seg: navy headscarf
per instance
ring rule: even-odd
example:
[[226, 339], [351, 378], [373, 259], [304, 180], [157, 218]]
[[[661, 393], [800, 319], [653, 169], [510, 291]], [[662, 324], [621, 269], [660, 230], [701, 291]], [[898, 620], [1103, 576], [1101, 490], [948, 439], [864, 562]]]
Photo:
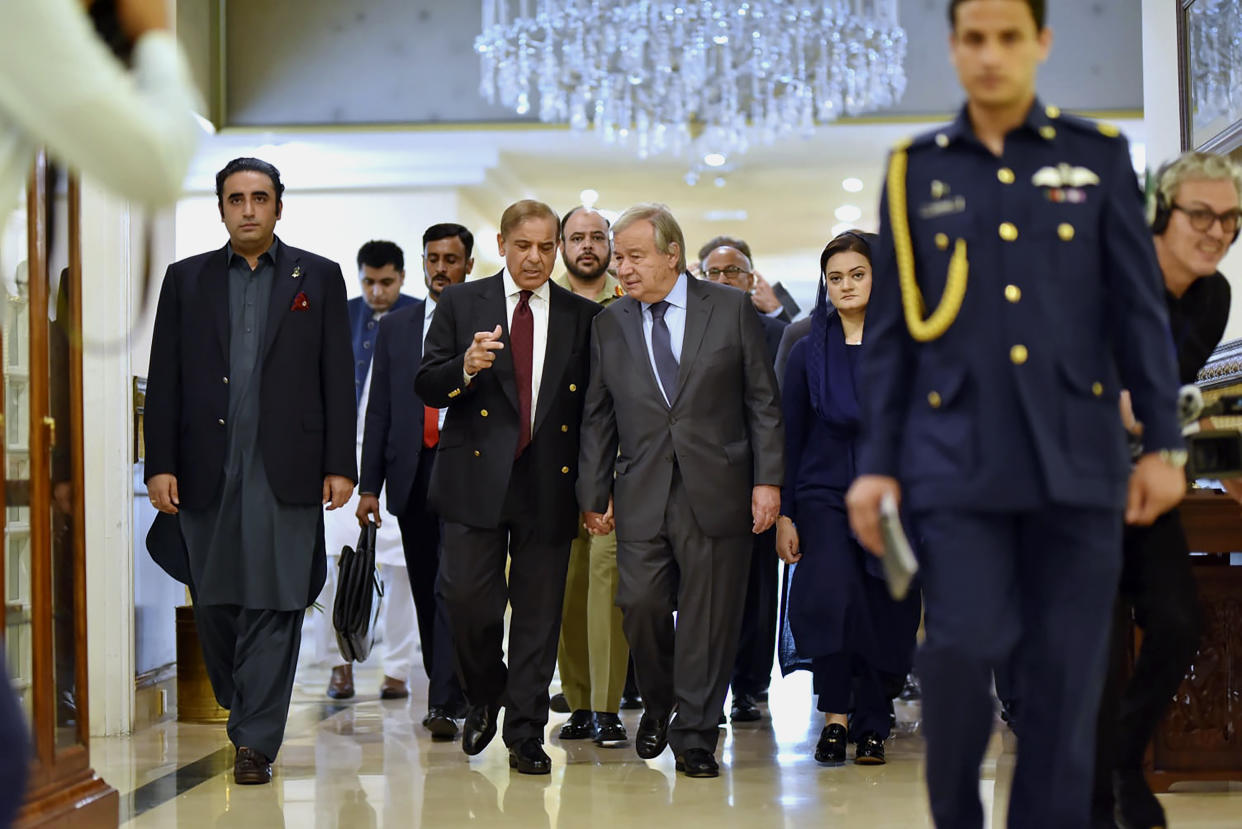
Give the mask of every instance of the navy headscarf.
[[[835, 429], [848, 435], [858, 434], [860, 416], [855, 383], [841, 320], [835, 309], [828, 300], [826, 279], [823, 275], [827, 262], [827, 257], [821, 263], [821, 276], [816, 303], [811, 315], [812, 326], [808, 337], [807, 374], [810, 403], [817, 416]], [[866, 250], [864, 254], [870, 263], [872, 247], [879, 238], [874, 234], [847, 230], [829, 243], [830, 247], [843, 236], [852, 236], [864, 244]], [[851, 248], [844, 248], [834, 253], [843, 252]]]

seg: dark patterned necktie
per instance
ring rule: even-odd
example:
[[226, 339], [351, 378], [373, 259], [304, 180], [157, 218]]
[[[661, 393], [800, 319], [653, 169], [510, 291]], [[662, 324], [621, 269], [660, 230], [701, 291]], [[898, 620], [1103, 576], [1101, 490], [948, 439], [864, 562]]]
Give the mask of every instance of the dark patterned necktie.
[[528, 303], [533, 291], [522, 289], [510, 326], [510, 340], [513, 352], [514, 370], [519, 406], [519, 436], [515, 453], [515, 458], [521, 455], [531, 441], [531, 419], [532, 403], [531, 398], [533, 363], [533, 315]]
[[669, 305], [668, 301], [662, 300], [649, 306], [653, 321], [651, 339], [655, 364], [666, 399], [671, 404], [677, 392], [679, 363], [672, 350], [670, 333], [664, 318]]

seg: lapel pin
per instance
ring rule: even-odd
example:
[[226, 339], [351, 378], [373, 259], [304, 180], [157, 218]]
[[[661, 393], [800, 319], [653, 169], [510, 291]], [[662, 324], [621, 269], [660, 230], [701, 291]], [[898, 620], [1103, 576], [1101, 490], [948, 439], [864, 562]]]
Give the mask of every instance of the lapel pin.
[[292, 278], [297, 279], [302, 275], [302, 270], [299, 264], [295, 266], [291, 274]]

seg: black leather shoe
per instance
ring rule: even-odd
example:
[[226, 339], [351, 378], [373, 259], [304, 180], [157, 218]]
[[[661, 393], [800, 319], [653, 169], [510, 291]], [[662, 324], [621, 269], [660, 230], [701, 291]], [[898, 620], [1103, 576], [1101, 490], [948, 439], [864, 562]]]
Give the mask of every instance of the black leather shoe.
[[544, 751], [538, 738], [531, 737], [521, 740], [509, 748], [509, 765], [523, 774], [539, 775], [550, 773], [551, 765], [550, 759]]
[[564, 693], [557, 693], [550, 698], [549, 705], [550, 711], [554, 713], [570, 713], [571, 710]]
[[579, 740], [590, 739], [595, 736], [595, 727], [592, 712], [588, 710], [576, 710], [562, 726], [559, 733], [559, 740]]
[[876, 732], [869, 731], [864, 733], [857, 743], [856, 750], [855, 763], [861, 765], [881, 765], [886, 763], [884, 742]]
[[462, 743], [463, 751], [468, 755], [477, 755], [488, 745], [495, 735], [497, 727], [498, 706], [494, 705], [471, 706], [463, 725], [463, 736]]
[[652, 759], [659, 756], [664, 750], [667, 745], [667, 735], [669, 723], [668, 716], [660, 718], [645, 712], [640, 720], [635, 740], [636, 754], [643, 759]]
[[682, 772], [689, 778], [713, 778], [719, 776], [719, 767], [712, 753], [703, 748], [690, 748], [677, 758], [675, 765], [677, 771]]
[[1118, 825], [1126, 829], [1163, 829], [1167, 824], [1163, 808], [1149, 786], [1141, 770], [1127, 769], [1113, 771], [1113, 787], [1115, 803], [1114, 816]]
[[434, 741], [446, 741], [454, 739], [458, 733], [458, 726], [448, 709], [432, 706], [428, 711], [421, 724], [430, 732]]
[[748, 694], [741, 693], [734, 696], [731, 712], [731, 719], [735, 722], [751, 722], [760, 720], [762, 715], [754, 698]]
[[271, 762], [265, 756], [252, 749], [243, 746], [237, 748], [235, 760], [234, 773], [235, 782], [240, 785], [248, 785], [267, 784], [271, 782], [272, 776]]
[[821, 764], [830, 765], [843, 765], [846, 759], [846, 750], [847, 734], [844, 726], [836, 723], [824, 726], [814, 752], [815, 760]]
[[601, 747], [616, 747], [625, 743], [629, 739], [626, 730], [618, 714], [605, 712], [594, 712], [594, 742]]
[[621, 698], [619, 706], [620, 710], [642, 710], [643, 706], [643, 702], [642, 698], [638, 693], [632, 694], [624, 694]]

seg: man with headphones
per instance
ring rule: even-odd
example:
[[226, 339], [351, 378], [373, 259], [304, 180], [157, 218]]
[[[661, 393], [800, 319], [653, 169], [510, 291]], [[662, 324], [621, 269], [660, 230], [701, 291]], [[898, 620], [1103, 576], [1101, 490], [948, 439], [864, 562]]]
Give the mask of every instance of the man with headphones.
[[[1166, 826], [1163, 810], [1148, 786], [1141, 767], [1146, 747], [1197, 650], [1200, 625], [1198, 600], [1179, 512], [1176, 508], [1161, 515], [1151, 526], [1127, 526], [1123, 538], [1123, 565], [1109, 670], [1100, 708], [1093, 815], [1094, 825], [1113, 827], [1115, 818], [1128, 827]], [[1223, 156], [1189, 151], [1161, 167], [1156, 176], [1148, 214], [1162, 276], [1181, 384], [1192, 384], [1224, 334], [1230, 308], [1230, 285], [1217, 268], [1238, 235], [1242, 219], [1242, 169]], [[1131, 613], [1143, 631], [1142, 645], [1127, 685], [1120, 682]], [[1142, 429], [1123, 398], [1123, 419], [1130, 433], [1141, 440]]]

